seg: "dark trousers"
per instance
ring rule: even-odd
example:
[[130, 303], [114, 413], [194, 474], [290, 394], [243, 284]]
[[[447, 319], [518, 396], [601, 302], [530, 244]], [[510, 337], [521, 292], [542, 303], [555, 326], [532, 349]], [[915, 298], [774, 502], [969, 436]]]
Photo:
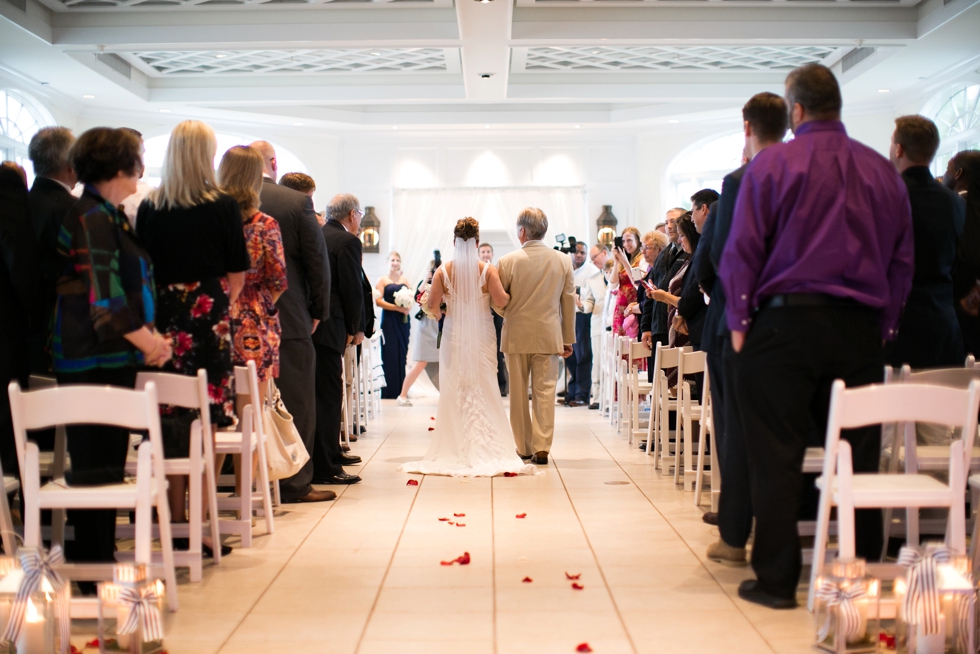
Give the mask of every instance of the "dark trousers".
[[[71, 468], [66, 473], [66, 482], [72, 486], [90, 486], [123, 482], [125, 462], [128, 451], [130, 428], [86, 424], [66, 426], [67, 447], [71, 460]], [[74, 528], [74, 540], [66, 543], [66, 559], [76, 562], [107, 562], [114, 561], [116, 510], [112, 509], [67, 511], [67, 519]], [[116, 369], [95, 369], [83, 372], [57, 375], [58, 385], [107, 385], [133, 389], [135, 385], [137, 371], [134, 366]]]
[[980, 317], [967, 314], [962, 308], [958, 300], [954, 305], [956, 316], [961, 329], [963, 342], [966, 354], [972, 354], [976, 357], [980, 357]]
[[313, 478], [320, 480], [344, 473], [343, 468], [339, 464], [341, 452], [339, 439], [342, 421], [342, 405], [344, 393], [343, 364], [343, 355], [326, 346], [313, 344], [316, 352], [315, 381], [316, 409], [316, 436], [311, 458], [313, 463]]
[[732, 547], [745, 548], [752, 525], [751, 495], [748, 463], [738, 404], [730, 394], [735, 385], [733, 353], [729, 338], [713, 337], [717, 341], [707, 356], [713, 406], [714, 434], [722, 483], [718, 512], [718, 523], [721, 539]]
[[663, 347], [667, 347], [669, 340], [669, 335], [665, 333], [654, 333], [652, 336], [652, 352], [648, 360], [647, 372], [648, 374], [648, 382], [652, 383], [654, 378], [654, 370], [656, 355], [656, 343], [661, 343]]
[[[742, 351], [733, 355], [735, 372], [734, 399], [739, 403], [748, 459], [753, 513], [757, 522], [751, 563], [763, 590], [780, 597], [795, 597], [801, 569], [801, 547], [797, 527], [805, 489], [802, 464], [813, 426], [818, 434], [825, 432], [831, 383], [840, 378], [850, 387], [883, 381], [883, 351], [877, 310], [859, 305], [829, 305], [763, 309], [757, 314]], [[841, 436], [852, 444], [854, 472], [877, 472], [880, 455], [880, 426], [844, 431]], [[882, 545], [882, 511], [870, 509], [856, 511], [856, 554], [872, 562], [879, 559]]]
[[501, 337], [503, 322], [503, 318], [494, 312], [491, 312], [493, 319], [496, 334], [497, 354], [497, 376], [498, 386], [502, 397], [506, 397], [508, 393], [508, 373], [504, 355], [500, 349]]
[[572, 373], [572, 380], [569, 384], [570, 392], [566, 395], [566, 399], [575, 399], [588, 403], [590, 398], [592, 378], [592, 370], [593, 356], [591, 342], [591, 314], [581, 313], [575, 313], [575, 332], [576, 342], [573, 347], [574, 363], [571, 356], [568, 364]]
[[315, 373], [315, 351], [311, 337], [298, 339], [282, 339], [280, 346], [280, 374], [276, 382], [284, 404], [293, 417], [295, 425], [311, 458], [295, 475], [280, 482], [280, 490], [284, 499], [294, 500], [304, 496], [310, 492], [314, 468], [312, 457], [316, 432]]

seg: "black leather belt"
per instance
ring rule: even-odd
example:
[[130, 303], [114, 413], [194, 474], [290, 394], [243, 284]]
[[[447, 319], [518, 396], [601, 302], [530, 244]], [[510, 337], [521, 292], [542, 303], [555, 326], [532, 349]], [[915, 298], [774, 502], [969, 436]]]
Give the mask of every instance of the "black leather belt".
[[761, 302], [760, 309], [769, 308], [800, 307], [827, 306], [862, 307], [867, 306], [851, 298], [846, 298], [817, 293], [796, 293], [776, 295], [767, 298]]

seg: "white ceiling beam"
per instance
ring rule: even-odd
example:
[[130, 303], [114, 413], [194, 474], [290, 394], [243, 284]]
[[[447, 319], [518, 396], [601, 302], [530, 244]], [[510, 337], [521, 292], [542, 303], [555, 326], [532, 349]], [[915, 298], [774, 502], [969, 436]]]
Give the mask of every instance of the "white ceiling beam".
[[458, 84], [352, 85], [308, 86], [246, 85], [238, 86], [223, 86], [219, 89], [205, 86], [149, 88], [147, 98], [150, 102], [159, 103], [173, 102], [178, 103], [205, 104], [212, 106], [229, 106], [239, 104], [255, 105], [260, 98], [265, 106], [279, 106], [297, 102], [310, 103], [328, 103], [337, 107], [337, 100], [342, 99], [345, 104], [383, 101], [388, 102], [428, 100], [436, 101], [465, 99], [463, 90]]
[[917, 36], [921, 38], [944, 25], [977, 4], [980, 0], [954, 0], [948, 4], [942, 0], [926, 0], [918, 6], [919, 19], [917, 26]]
[[[837, 4], [830, 7], [816, 8], [775, 5], [766, 8], [719, 6], [715, 4], [696, 6], [661, 6], [637, 8], [516, 8], [510, 46], [556, 45], [640, 45], [729, 42], [800, 44], [843, 44], [847, 41], [903, 41], [916, 39], [918, 15], [913, 7], [864, 8]], [[977, 0], [955, 0], [960, 3]]]
[[666, 103], [697, 99], [704, 102], [728, 102], [734, 99], [742, 101], [761, 91], [784, 92], [781, 82], [773, 84], [761, 84], [757, 82], [743, 83], [721, 83], [708, 85], [693, 83], [640, 84], [636, 83], [614, 84], [511, 84], [508, 94], [509, 98], [523, 100], [599, 101], [612, 103], [646, 101]]
[[509, 53], [508, 42], [512, 17], [512, 0], [501, 0], [486, 2], [479, 2], [475, 0], [456, 0], [456, 11], [462, 45], [460, 52], [466, 97], [472, 100], [501, 100], [506, 98], [509, 73]]

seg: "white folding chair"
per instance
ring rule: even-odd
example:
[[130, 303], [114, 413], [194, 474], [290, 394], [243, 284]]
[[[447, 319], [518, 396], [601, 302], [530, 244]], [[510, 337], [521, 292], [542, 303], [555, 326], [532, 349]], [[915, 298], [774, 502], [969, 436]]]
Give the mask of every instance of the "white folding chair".
[[693, 421], [699, 421], [699, 431], [704, 431], [701, 422], [703, 407], [699, 401], [693, 400], [690, 382], [684, 380], [687, 376], [706, 372], [706, 355], [704, 351], [692, 352], [681, 351], [678, 356], [678, 393], [675, 443], [674, 474], [674, 483], [683, 485], [683, 490], [694, 490], [694, 470], [693, 466], [694, 440]]
[[[695, 506], [700, 506], [704, 479], [707, 473], [709, 478], [710, 488], [710, 501], [711, 511], [717, 511], [720, 494], [720, 472], [717, 459], [717, 452], [713, 418], [713, 405], [710, 390], [710, 378], [706, 368], [704, 375], [704, 382], [701, 395], [703, 408], [699, 428], [697, 460], [693, 475], [695, 479], [694, 489], [695, 493], [694, 502]], [[708, 451], [710, 470], [706, 473], [704, 465], [706, 446]]]
[[639, 371], [639, 362], [648, 360], [652, 351], [641, 342], [628, 342], [628, 361], [629, 365], [628, 380], [628, 403], [630, 407], [628, 430], [629, 437], [628, 441], [631, 445], [636, 437], [640, 437], [647, 431], [641, 428], [640, 396], [650, 397], [651, 409], [650, 415], [652, 416], [652, 383], [645, 381], [645, 371]]
[[610, 400], [612, 393], [610, 389], [611, 380], [610, 367], [612, 357], [611, 350], [611, 346], [613, 335], [611, 331], [604, 331], [601, 335], [599, 340], [600, 344], [600, 352], [597, 360], [600, 367], [600, 377], [599, 412], [601, 416], [608, 417], [610, 410]]
[[648, 428], [646, 454], [653, 453], [656, 465], [666, 475], [669, 469], [665, 467], [665, 460], [673, 461], [670, 444], [669, 416], [672, 411], [676, 411], [678, 399], [670, 397], [665, 370], [677, 367], [681, 349], [668, 347], [658, 342], [654, 353], [652, 397], [651, 402], [651, 419]]
[[2, 462], [0, 462], [0, 476], [2, 476], [4, 491], [3, 496], [0, 500], [0, 538], [2, 541], [5, 555], [11, 556], [17, 551], [16, 537], [17, 535], [14, 529], [9, 502], [9, 496], [20, 489], [20, 484], [15, 476], [3, 474], [2, 469]]
[[[965, 528], [966, 452], [971, 451], [975, 439], [980, 398], [980, 383], [973, 381], [966, 390], [919, 384], [885, 384], [846, 389], [843, 380], [837, 380], [832, 385], [822, 476], [817, 480], [820, 496], [808, 601], [808, 607], [812, 610], [817, 578], [823, 570], [828, 540], [831, 507], [837, 506], [839, 557], [845, 559], [855, 557], [854, 511], [858, 508], [944, 507], [949, 509], [945, 544], [966, 555]], [[853, 473], [850, 443], [840, 440], [841, 430], [897, 422], [917, 421], [961, 426], [965, 437], [950, 446], [949, 483], [945, 484], [925, 474]]]
[[[236, 366], [234, 370], [237, 395], [248, 395], [249, 403], [244, 409], [239, 431], [220, 431], [216, 433], [215, 450], [217, 454], [240, 455], [240, 465], [241, 489], [238, 497], [223, 493], [218, 494], [218, 509], [238, 511], [237, 519], [223, 518], [218, 521], [219, 531], [223, 534], [239, 534], [242, 548], [251, 547], [252, 533], [252, 514], [255, 509], [263, 511], [268, 535], [274, 533], [274, 524], [263, 420], [263, 399], [259, 392], [257, 371], [254, 361], [249, 360], [244, 367]], [[258, 458], [258, 481], [253, 479], [253, 456]], [[254, 481], [258, 489], [253, 490]]]
[[[25, 546], [40, 546], [42, 542], [40, 515], [43, 509], [126, 509], [135, 511], [135, 562], [151, 566], [152, 509], [156, 507], [159, 523], [164, 576], [170, 611], [178, 610], [177, 592], [158, 403], [155, 384], [149, 383], [142, 391], [106, 386], [73, 385], [24, 393], [15, 381], [8, 386], [24, 497]], [[27, 441], [27, 430], [73, 424], [101, 424], [148, 431], [150, 438], [139, 445], [135, 483], [124, 482], [95, 486], [69, 486], [62, 477], [41, 485], [37, 444]], [[77, 570], [91, 569], [90, 577], [76, 575], [72, 577], [91, 580], [111, 578], [111, 564], [77, 564]]]
[[[179, 567], [189, 567], [190, 581], [196, 583], [202, 580], [203, 557], [202, 552], [203, 523], [207, 522], [212, 544], [214, 563], [219, 565], [221, 558], [220, 537], [217, 524], [218, 514], [216, 487], [215, 455], [210, 417], [207, 372], [201, 368], [195, 377], [179, 374], [159, 372], [141, 372], [137, 374], [136, 389], [142, 389], [151, 382], [156, 385], [157, 399], [161, 404], [199, 410], [200, 416], [191, 426], [189, 457], [164, 459], [164, 471], [167, 476], [188, 476], [188, 522], [173, 522], [170, 530], [175, 537], [188, 537], [190, 549], [174, 551], [175, 564]], [[137, 462], [131, 459], [126, 466], [126, 474], [134, 474]], [[118, 534], [127, 534], [131, 531], [128, 525], [121, 525], [117, 529]], [[208, 513], [207, 520], [203, 514], [203, 502], [207, 501]]]

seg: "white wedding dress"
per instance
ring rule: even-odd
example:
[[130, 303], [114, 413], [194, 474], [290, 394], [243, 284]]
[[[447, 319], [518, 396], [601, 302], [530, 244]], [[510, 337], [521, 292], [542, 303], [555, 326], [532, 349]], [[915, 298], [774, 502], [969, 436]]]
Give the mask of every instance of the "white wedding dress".
[[448, 275], [449, 266], [442, 269], [447, 306], [439, 357], [440, 369], [440, 397], [432, 443], [423, 460], [400, 465], [399, 470], [412, 473], [459, 476], [492, 476], [506, 473], [537, 474], [536, 466], [524, 463], [517, 454], [514, 438], [499, 390], [496, 374], [496, 335], [490, 310], [490, 295], [482, 291], [489, 265], [480, 273], [476, 239], [463, 240], [456, 238], [455, 257]]

